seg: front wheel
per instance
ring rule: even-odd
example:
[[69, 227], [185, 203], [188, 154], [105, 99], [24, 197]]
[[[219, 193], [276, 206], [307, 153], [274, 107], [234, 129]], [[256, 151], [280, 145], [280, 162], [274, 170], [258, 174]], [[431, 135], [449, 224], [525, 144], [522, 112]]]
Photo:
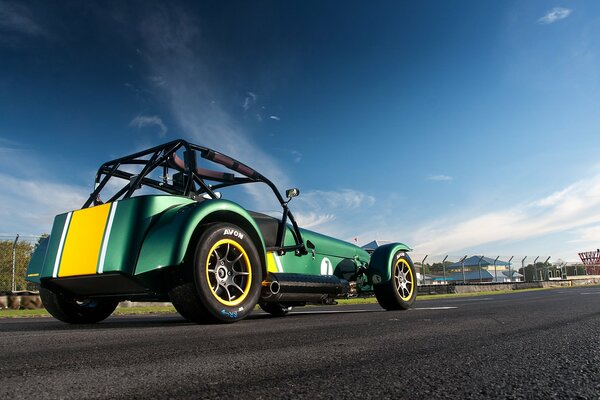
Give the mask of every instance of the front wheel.
[[236, 225], [227, 223], [219, 223], [206, 226], [198, 241], [193, 261], [187, 267], [194, 269], [190, 280], [183, 284], [173, 288], [170, 292], [170, 297], [176, 309], [184, 318], [197, 323], [224, 322], [229, 323], [245, 318], [253, 309], [257, 303], [260, 293], [262, 278], [262, 272], [260, 260], [256, 246], [246, 232]]
[[394, 255], [391, 270], [391, 280], [374, 286], [374, 291], [379, 304], [387, 310], [405, 310], [411, 307], [415, 300], [417, 292], [416, 275], [413, 263], [406, 253], [400, 251]]
[[63, 294], [57, 294], [45, 288], [40, 288], [40, 297], [45, 308], [52, 316], [61, 321], [74, 324], [87, 324], [100, 322], [112, 314], [118, 305], [118, 301], [105, 299], [88, 299], [80, 301]]

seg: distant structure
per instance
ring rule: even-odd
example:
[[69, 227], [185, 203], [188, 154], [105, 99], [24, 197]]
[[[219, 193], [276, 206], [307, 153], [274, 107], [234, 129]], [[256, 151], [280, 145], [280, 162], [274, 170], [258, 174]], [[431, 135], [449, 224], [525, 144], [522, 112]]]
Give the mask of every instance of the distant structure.
[[578, 253], [579, 256], [586, 270], [587, 275], [600, 275], [600, 249], [596, 249], [598, 250]]
[[372, 252], [379, 247], [386, 244], [392, 243], [391, 241], [387, 240], [373, 240], [373, 241], [366, 244], [362, 246], [362, 248], [369, 252]]

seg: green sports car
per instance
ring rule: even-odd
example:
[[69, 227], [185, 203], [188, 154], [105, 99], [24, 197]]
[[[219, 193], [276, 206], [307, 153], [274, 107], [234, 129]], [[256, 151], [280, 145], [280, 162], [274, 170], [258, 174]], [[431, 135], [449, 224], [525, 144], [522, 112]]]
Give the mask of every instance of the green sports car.
[[[27, 270], [27, 280], [39, 284], [42, 301], [49, 313], [59, 320], [70, 323], [95, 323], [107, 318], [115, 309], [119, 301], [170, 301], [184, 318], [197, 323], [232, 322], [243, 319], [258, 305], [265, 311], [276, 316], [286, 315], [292, 307], [313, 303], [332, 303], [335, 299], [374, 293], [380, 305], [387, 310], [408, 309], [416, 298], [416, 272], [408, 255], [409, 247], [401, 243], [388, 244], [369, 252], [349, 243], [299, 228], [287, 204], [300, 192], [296, 189], [287, 190], [285, 198], [270, 180], [246, 165], [222, 153], [181, 140], [177, 140], [105, 163], [97, 171], [94, 190], [81, 209], [57, 215], [49, 237], [41, 242], [33, 254]], [[281, 216], [277, 218], [248, 210], [236, 203], [222, 198], [220, 192], [239, 185], [262, 184], [270, 188], [282, 208]]]

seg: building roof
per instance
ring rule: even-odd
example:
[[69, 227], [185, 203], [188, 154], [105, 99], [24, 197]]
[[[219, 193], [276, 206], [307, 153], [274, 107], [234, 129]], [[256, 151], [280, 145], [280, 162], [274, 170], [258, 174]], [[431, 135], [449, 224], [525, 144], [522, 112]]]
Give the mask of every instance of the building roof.
[[[494, 264], [494, 259], [488, 257], [475, 255], [467, 258], [464, 261], [464, 267], [493, 266]], [[462, 268], [463, 263], [457, 262], [446, 267], [450, 269], [457, 268]], [[511, 264], [502, 260], [497, 260], [495, 266], [508, 266]]]
[[[464, 275], [464, 279], [468, 281], [479, 280], [480, 276], [479, 271], [465, 271]], [[462, 281], [463, 277], [462, 272], [454, 272], [448, 275], [448, 280]], [[489, 280], [493, 279], [493, 275], [486, 270], [481, 269], [481, 280]]]

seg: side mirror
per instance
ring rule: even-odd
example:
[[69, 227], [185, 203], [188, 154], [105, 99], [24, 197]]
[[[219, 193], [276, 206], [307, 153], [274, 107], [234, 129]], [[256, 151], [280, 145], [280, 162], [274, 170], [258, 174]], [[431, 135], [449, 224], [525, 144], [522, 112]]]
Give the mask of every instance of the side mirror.
[[300, 190], [296, 188], [292, 188], [287, 190], [286, 191], [286, 197], [290, 200], [295, 197], [299, 196], [300, 192]]

